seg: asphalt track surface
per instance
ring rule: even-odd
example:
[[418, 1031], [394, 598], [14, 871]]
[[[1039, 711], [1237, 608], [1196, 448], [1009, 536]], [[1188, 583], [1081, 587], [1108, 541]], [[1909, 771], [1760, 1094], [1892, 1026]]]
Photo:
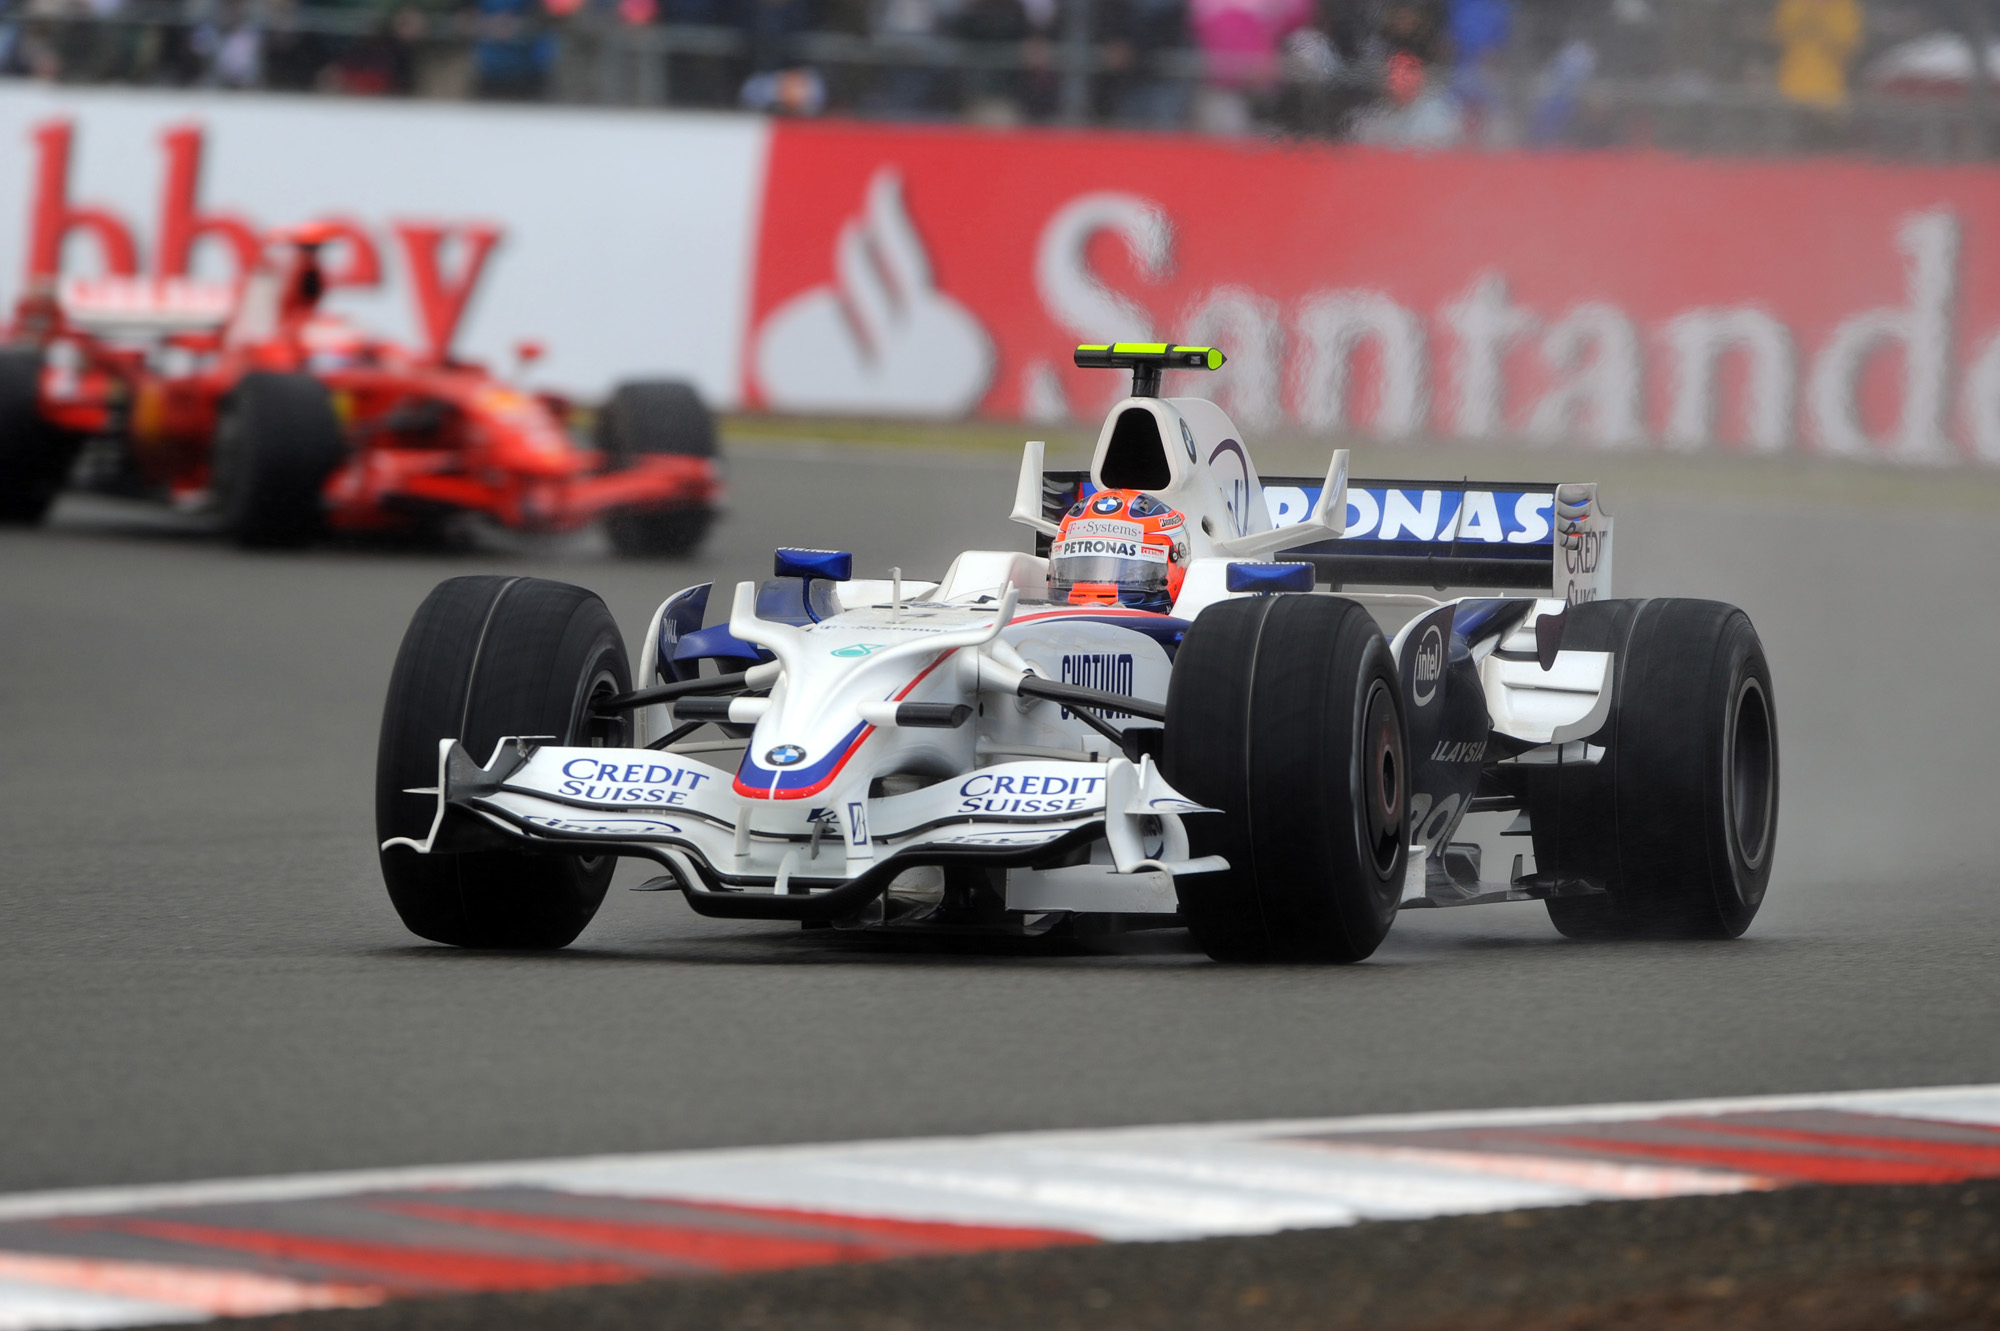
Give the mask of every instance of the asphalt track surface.
[[1992, 663], [1999, 657], [2000, 488], [1992, 479], [1761, 470], [1713, 462], [1618, 468], [1573, 459], [1415, 454], [1389, 464], [1397, 474], [1598, 475], [1616, 514], [1620, 592], [1710, 596], [1744, 605], [1763, 634], [1774, 671], [1785, 777], [1775, 884], [1754, 930], [1737, 943], [1589, 945], [1560, 940], [1536, 905], [1405, 913], [1375, 960], [1345, 969], [1218, 967], [1167, 933], [1092, 952], [887, 946], [770, 924], [700, 920], [675, 898], [615, 891], [576, 947], [552, 956], [469, 954], [419, 943], [394, 918], [375, 875], [370, 787], [381, 695], [407, 615], [439, 578], [490, 569], [563, 578], [600, 590], [631, 635], [678, 585], [761, 575], [776, 543], [852, 548], [860, 572], [936, 570], [959, 548], [1022, 543], [1005, 521], [1013, 462], [989, 457], [764, 448], [734, 458], [731, 514], [702, 559], [684, 565], [619, 563], [593, 541], [432, 552], [346, 547], [282, 556], [241, 554], [174, 518], [104, 501], [65, 499], [49, 529], [0, 538], [0, 1191], [519, 1157], [1049, 1128], [2000, 1081], [2000, 807], [1989, 776], [2000, 748]]

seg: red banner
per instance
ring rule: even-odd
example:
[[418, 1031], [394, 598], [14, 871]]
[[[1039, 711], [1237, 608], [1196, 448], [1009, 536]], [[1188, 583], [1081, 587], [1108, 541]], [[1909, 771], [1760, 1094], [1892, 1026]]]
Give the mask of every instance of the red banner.
[[1831, 162], [1693, 161], [1654, 155], [1439, 155], [1110, 134], [1011, 133], [782, 122], [773, 127], [743, 364], [747, 400], [777, 409], [1093, 418], [1120, 386], [1067, 364], [1075, 341], [1168, 340], [1223, 346], [1231, 364], [1212, 378], [1181, 374], [1167, 391], [1213, 395], [1249, 430], [1282, 424], [1471, 438], [1583, 439], [1605, 447], [1796, 449], [1915, 462], [2000, 461], [2000, 172]]

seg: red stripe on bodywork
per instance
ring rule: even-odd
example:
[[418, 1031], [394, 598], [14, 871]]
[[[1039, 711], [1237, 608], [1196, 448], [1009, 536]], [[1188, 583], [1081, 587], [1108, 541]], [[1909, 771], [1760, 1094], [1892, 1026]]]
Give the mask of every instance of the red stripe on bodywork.
[[[848, 762], [875, 731], [875, 726], [865, 728], [824, 778], [810, 786], [787, 790], [758, 789], [745, 784], [739, 772], [733, 780], [733, 791], [743, 798], [773, 800], [794, 800], [812, 797], [822, 792], [835, 781]], [[1065, 610], [1054, 610], [1010, 619], [1008, 626], [1054, 618], [1077, 616], [1081, 612], [1092, 618], [1114, 617], [1127, 618], [1171, 618], [1156, 612], [1110, 607], [1073, 607]], [[947, 648], [900, 691], [892, 695], [889, 701], [902, 701], [932, 672], [959, 649]]]
[[[740, 770], [732, 783], [736, 793], [747, 798], [784, 800], [806, 798], [820, 793], [835, 781], [848, 762], [877, 728], [871, 725], [865, 727], [825, 777], [810, 786], [791, 790], [759, 790], [746, 785], [741, 778]], [[948, 648], [915, 677], [899, 692], [892, 695], [889, 701], [901, 701], [946, 659], [956, 652], [958, 648]]]
[[789, 790], [780, 789], [776, 790], [752, 788], [743, 782], [740, 770], [733, 780], [733, 787], [736, 793], [747, 798], [783, 800], [804, 798], [820, 793], [835, 780], [853, 756], [875, 731], [876, 727], [870, 725], [864, 727], [824, 778], [810, 786]]
[[1076, 605], [1062, 609], [1015, 617], [1009, 625], [1041, 621], [1045, 619], [1070, 616], [1144, 618], [1173, 618], [1168, 614], [1125, 607], [1086, 605]]

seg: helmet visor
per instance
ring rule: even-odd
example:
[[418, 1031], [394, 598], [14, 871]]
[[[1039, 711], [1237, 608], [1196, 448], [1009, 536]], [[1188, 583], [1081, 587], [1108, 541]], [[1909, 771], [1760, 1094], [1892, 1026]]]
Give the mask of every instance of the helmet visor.
[[1163, 591], [1168, 587], [1169, 567], [1166, 551], [1141, 542], [1095, 538], [1074, 538], [1057, 544], [1051, 551], [1050, 577], [1053, 591], [1060, 597], [1077, 583], [1110, 584], [1126, 590]]

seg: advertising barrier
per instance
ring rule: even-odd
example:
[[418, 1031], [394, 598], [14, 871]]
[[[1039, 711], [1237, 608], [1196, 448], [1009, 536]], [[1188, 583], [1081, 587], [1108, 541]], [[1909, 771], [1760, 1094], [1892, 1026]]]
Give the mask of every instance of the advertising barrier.
[[1166, 390], [1214, 395], [1247, 431], [1282, 425], [1403, 435], [1581, 440], [1607, 448], [1794, 450], [1916, 463], [2000, 462], [2000, 171], [1906, 168], [1836, 162], [1698, 162], [1651, 154], [1466, 155], [1090, 134], [1011, 134], [786, 123], [773, 130], [747, 360], [751, 400], [776, 408], [970, 412], [1038, 419], [1094, 416], [1118, 387], [1069, 366], [1065, 348], [1078, 340], [1164, 340], [1226, 347], [1230, 366]]
[[259, 231], [317, 220], [342, 220], [349, 238], [330, 252], [333, 307], [373, 330], [418, 344], [446, 339], [465, 354], [505, 367], [520, 339], [546, 344], [530, 382], [595, 394], [622, 378], [688, 376], [715, 403], [735, 401], [767, 131], [763, 121], [739, 117], [141, 90], [91, 90], [0, 84], [0, 182], [0, 284], [8, 310], [29, 273], [56, 265], [68, 273], [233, 278]]
[[31, 274], [231, 277], [260, 229], [320, 219], [342, 222], [331, 301], [371, 328], [502, 363], [523, 338], [547, 344], [534, 380], [588, 394], [635, 375], [690, 376], [717, 406], [915, 416], [1093, 420], [1119, 385], [1068, 364], [1075, 341], [1168, 340], [1224, 346], [1230, 365], [1167, 389], [1215, 395], [1248, 432], [1284, 428], [1482, 440], [1574, 441], [1608, 449], [1798, 452], [1917, 464], [2000, 463], [2000, 171], [1825, 161], [1697, 161], [1656, 154], [1438, 154], [1166, 136], [778, 121], [751, 117], [28, 86], [0, 87], [0, 179], [16, 182], [18, 205], [0, 210], [0, 299], [11, 301]]

